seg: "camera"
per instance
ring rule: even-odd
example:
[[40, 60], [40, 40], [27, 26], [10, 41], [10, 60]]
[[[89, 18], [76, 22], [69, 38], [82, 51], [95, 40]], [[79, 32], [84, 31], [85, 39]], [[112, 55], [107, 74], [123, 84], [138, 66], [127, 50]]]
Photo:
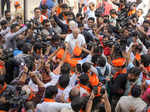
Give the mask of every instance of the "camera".
[[11, 49], [5, 49], [7, 50], [3, 50], [3, 54], [1, 58], [0, 56], [0, 59], [6, 62], [8, 59], [13, 57], [13, 50]]
[[112, 40], [106, 40], [108, 41], [103, 41], [104, 46], [111, 47], [113, 46], [115, 42]]
[[36, 29], [38, 33], [42, 30], [42, 26], [41, 23], [37, 22], [39, 21], [35, 19], [31, 19], [30, 21], [26, 21], [26, 24], [29, 24], [35, 28], [33, 29]]
[[104, 4], [103, 5], [96, 9], [95, 11], [95, 15], [96, 17], [100, 17], [104, 12], [105, 11]]
[[121, 2], [124, 3], [125, 7], [126, 8], [121, 9], [121, 11], [117, 13], [118, 17], [117, 21], [117, 25], [121, 27], [121, 28], [126, 27], [128, 26], [129, 22], [129, 20], [135, 16], [134, 14], [130, 16], [128, 16], [128, 11], [129, 13], [131, 6], [134, 4], [130, 2], [129, 3]]
[[14, 89], [10, 88], [7, 89], [3, 92], [2, 97], [5, 97], [8, 104], [9, 104], [9, 108], [17, 109], [18, 110], [22, 108], [26, 101], [28, 97], [27, 95], [26, 97], [26, 93], [24, 90], [23, 92], [21, 86], [16, 86], [15, 84]]
[[106, 90], [104, 86], [94, 86], [93, 89], [94, 94], [97, 95], [103, 96], [104, 95]]

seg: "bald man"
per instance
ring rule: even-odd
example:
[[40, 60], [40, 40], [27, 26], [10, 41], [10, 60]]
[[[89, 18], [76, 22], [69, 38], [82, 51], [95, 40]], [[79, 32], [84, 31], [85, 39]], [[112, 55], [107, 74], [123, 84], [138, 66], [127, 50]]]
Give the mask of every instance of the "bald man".
[[71, 101], [75, 98], [79, 96], [80, 96], [80, 89], [76, 87], [74, 89], [73, 87], [69, 94], [69, 98]]
[[77, 45], [80, 47], [86, 47], [85, 37], [81, 34], [80, 35], [80, 31], [79, 28], [75, 27], [73, 27], [72, 32], [71, 34], [67, 35], [66, 40], [65, 38], [65, 43], [68, 44], [70, 53], [72, 53], [72, 52], [76, 46]]

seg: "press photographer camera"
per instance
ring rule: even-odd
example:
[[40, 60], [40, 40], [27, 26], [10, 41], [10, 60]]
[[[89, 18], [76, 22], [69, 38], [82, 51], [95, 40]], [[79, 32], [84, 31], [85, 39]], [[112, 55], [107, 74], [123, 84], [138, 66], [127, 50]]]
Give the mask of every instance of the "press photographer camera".
[[0, 97], [4, 97], [6, 101], [6, 102], [9, 106], [8, 110], [9, 109], [14, 109], [21, 110], [22, 108], [23, 106], [24, 108], [24, 105], [28, 97], [26, 96], [26, 92], [21, 90], [21, 87], [16, 87], [18, 86], [14, 87], [13, 85], [14, 89], [13, 91], [13, 89], [9, 89], [3, 92], [3, 95]]
[[133, 18], [135, 15], [136, 14], [130, 14], [130, 12], [132, 9], [133, 11], [132, 6], [134, 6], [134, 3], [129, 2], [129, 3], [124, 2], [124, 6], [126, 6], [120, 10], [121, 11], [117, 13], [118, 16], [117, 21], [117, 25], [119, 29], [125, 27], [129, 24], [129, 20]]
[[22, 106], [25, 102], [26, 98], [24, 92], [19, 89], [18, 86], [12, 85], [7, 84], [6, 82], [5, 67], [3, 66], [1, 66], [0, 71], [1, 71], [0, 74], [0, 110], [5, 111], [7, 111], [12, 108], [18, 108], [22, 107]]
[[96, 87], [92, 87], [94, 88], [92, 89], [94, 93], [94, 94], [100, 96], [98, 95], [103, 96], [104, 95], [106, 90], [104, 86], [94, 86]]
[[4, 51], [3, 49], [2, 57], [1, 55], [0, 60], [3, 60], [4, 62], [9, 61], [7, 60], [13, 57], [13, 50], [11, 49], [5, 49]]
[[16, 64], [17, 62], [19, 67], [24, 66], [26, 65], [30, 71], [32, 71], [34, 66], [34, 57], [29, 55], [23, 54], [22, 55], [15, 57]]
[[104, 13], [105, 9], [104, 7], [105, 7], [103, 3], [100, 7], [95, 10], [95, 16], [98, 18], [99, 17]]
[[101, 46], [101, 45], [98, 39], [93, 39], [93, 40], [88, 42], [87, 45], [87, 49], [91, 49], [92, 47], [96, 48], [94, 47], [100, 46]]
[[104, 46], [111, 48], [113, 48], [113, 54], [116, 58], [117, 57], [121, 56], [122, 58], [122, 52], [125, 51], [127, 43], [126, 39], [120, 38], [118, 38], [118, 39], [114, 41], [110, 39], [111, 40], [103, 41]]
[[26, 20], [25, 23], [28, 27], [28, 28], [32, 28], [34, 30], [34, 34], [36, 38], [37, 36], [42, 34], [41, 33], [42, 28], [43, 28], [41, 23], [39, 23], [37, 19], [33, 19], [29, 20]]

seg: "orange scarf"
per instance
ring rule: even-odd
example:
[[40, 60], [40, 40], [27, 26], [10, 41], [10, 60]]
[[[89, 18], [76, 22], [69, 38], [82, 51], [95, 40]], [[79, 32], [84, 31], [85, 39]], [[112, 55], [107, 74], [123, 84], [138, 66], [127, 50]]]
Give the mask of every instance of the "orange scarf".
[[42, 23], [44, 19], [43, 16], [40, 16], [40, 22]]
[[124, 74], [127, 73], [127, 69], [125, 67], [124, 69], [117, 72], [116, 73], [113, 78], [116, 79], [120, 74]]
[[3, 87], [0, 87], [0, 94], [4, 93], [2, 92], [6, 90], [7, 86], [7, 84], [5, 82]]
[[63, 90], [66, 88], [63, 88], [59, 85], [58, 84], [58, 89]]
[[81, 108], [80, 112], [84, 112]]
[[59, 7], [57, 7], [57, 17], [61, 12], [61, 8]]
[[85, 89], [88, 93], [91, 93], [91, 89], [87, 86], [82, 84], [79, 84], [79, 87], [81, 87]]
[[70, 72], [70, 76], [74, 75], [75, 73], [76, 72], [72, 71]]
[[96, 74], [93, 73], [92, 75], [89, 73], [88, 72], [89, 81], [92, 86], [97, 86], [99, 83], [99, 79]]
[[30, 95], [27, 100], [29, 101], [33, 99], [35, 96], [34, 92], [33, 92], [31, 88], [31, 92]]
[[57, 102], [53, 99], [52, 99], [44, 98], [44, 102]]

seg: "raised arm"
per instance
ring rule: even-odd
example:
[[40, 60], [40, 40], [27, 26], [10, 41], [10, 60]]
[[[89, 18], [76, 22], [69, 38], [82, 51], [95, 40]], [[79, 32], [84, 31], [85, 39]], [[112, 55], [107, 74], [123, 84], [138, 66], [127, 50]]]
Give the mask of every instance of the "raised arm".
[[8, 39], [10, 39], [10, 40], [14, 38], [25, 31], [26, 29], [27, 31], [27, 26], [24, 26], [24, 27], [20, 29], [20, 30], [16, 32], [11, 34]]
[[62, 33], [67, 33], [69, 26], [66, 24], [62, 23], [56, 15], [55, 8], [53, 8], [52, 11], [52, 15], [55, 21], [61, 28], [62, 29], [65, 31], [67, 31]]
[[94, 97], [94, 92], [92, 91], [91, 95], [86, 106], [86, 112], [91, 112], [93, 103], [93, 100], [95, 96]]
[[39, 79], [35, 73], [36, 72], [31, 72], [29, 73], [31, 78], [38, 86], [39, 87], [44, 87], [44, 83]]
[[108, 99], [107, 91], [106, 90], [104, 95], [103, 95], [105, 103], [105, 108], [106, 112], [111, 112], [111, 107], [110, 103]]

